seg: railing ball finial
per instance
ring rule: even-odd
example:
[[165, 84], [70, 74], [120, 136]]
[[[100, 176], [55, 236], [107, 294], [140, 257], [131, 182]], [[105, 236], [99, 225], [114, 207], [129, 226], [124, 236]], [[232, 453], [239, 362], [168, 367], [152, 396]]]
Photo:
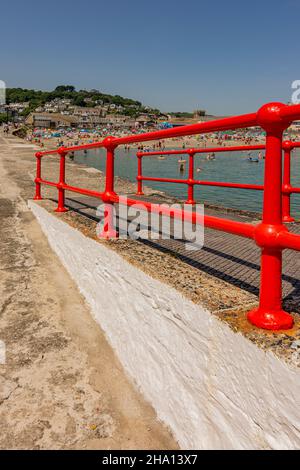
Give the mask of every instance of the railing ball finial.
[[254, 233], [254, 240], [257, 245], [262, 248], [275, 248], [280, 249], [279, 235], [283, 232], [287, 232], [289, 230], [283, 225], [277, 225], [271, 224], [261, 223], [256, 226]]
[[290, 124], [290, 122], [281, 116], [280, 110], [286, 107], [285, 104], [278, 102], [272, 102], [262, 106], [257, 112], [257, 124], [267, 131], [278, 130], [284, 131]]
[[57, 151], [59, 155], [66, 155], [67, 153], [66, 149], [62, 146], [63, 147], [60, 147]]
[[116, 140], [116, 138], [112, 136], [110, 136], [106, 137], [103, 141], [104, 147], [107, 149], [112, 149], [112, 150], [117, 146], [114, 144], [114, 140]]
[[283, 150], [292, 150], [294, 146], [293, 142], [289, 140], [284, 140], [282, 144]]

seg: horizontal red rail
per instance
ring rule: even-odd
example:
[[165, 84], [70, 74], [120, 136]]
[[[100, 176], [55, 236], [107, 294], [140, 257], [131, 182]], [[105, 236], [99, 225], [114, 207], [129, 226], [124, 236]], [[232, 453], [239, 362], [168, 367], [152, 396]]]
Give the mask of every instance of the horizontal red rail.
[[264, 150], [266, 145], [247, 145], [245, 146], [235, 146], [223, 147], [197, 148], [193, 148], [177, 150], [150, 151], [149, 152], [145, 151], [141, 151], [137, 152], [137, 156], [149, 156], [172, 155], [192, 154], [209, 153], [225, 152], [240, 151], [244, 152], [251, 151]]
[[182, 184], [189, 184], [198, 185], [223, 187], [243, 189], [252, 190], [263, 190], [264, 186], [262, 185], [246, 184], [227, 182], [202, 181], [198, 180], [176, 179], [170, 178], [148, 177], [146, 176], [139, 176], [136, 178], [140, 181], [151, 181], [171, 183]]
[[298, 251], [300, 251], [300, 236], [297, 234], [292, 233], [287, 231], [281, 231], [278, 236], [278, 242], [282, 249], [290, 249]]
[[172, 178], [167, 178], [151, 177], [143, 176], [139, 176], [136, 178], [140, 181], [153, 181], [169, 183], [186, 184], [189, 182], [187, 180]]
[[195, 180], [194, 179], [193, 184], [198, 185], [210, 186], [223, 187], [234, 188], [250, 190], [264, 190], [264, 185], [246, 184], [228, 182], [221, 182], [201, 181]]
[[161, 205], [133, 199], [116, 195], [110, 196], [110, 201], [114, 203], [120, 203], [129, 206], [142, 204], [142, 206], [150, 212], [160, 213], [160, 214], [181, 220], [185, 220], [194, 224], [198, 224], [206, 226], [206, 227], [226, 232], [247, 238], [253, 238], [254, 234], [255, 226], [251, 224], [243, 223], [211, 216], [202, 216], [198, 214], [184, 210], [168, 208], [163, 204]]
[[60, 188], [64, 190], [79, 193], [83, 195], [85, 195], [95, 197], [102, 199], [104, 197], [104, 193], [77, 187], [71, 186], [65, 183], [56, 183], [41, 179], [37, 181], [39, 182], [39, 183], [47, 185], [57, 187], [55, 188]]
[[57, 188], [58, 187], [58, 183], [47, 181], [49, 180], [45, 180], [40, 178], [36, 178], [35, 182], [38, 183], [47, 185], [52, 186]]

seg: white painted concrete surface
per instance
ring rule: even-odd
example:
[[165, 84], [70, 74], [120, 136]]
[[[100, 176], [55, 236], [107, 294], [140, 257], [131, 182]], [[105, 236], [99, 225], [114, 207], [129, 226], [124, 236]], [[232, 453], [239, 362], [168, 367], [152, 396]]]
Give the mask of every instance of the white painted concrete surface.
[[300, 448], [300, 369], [293, 368], [270, 353], [265, 353], [241, 335], [234, 332], [207, 311], [182, 296], [179, 292], [142, 272], [102, 244], [90, 239], [49, 213], [31, 200], [30, 205], [50, 243], [91, 307], [92, 314], [106, 334], [124, 367], [146, 398], [154, 407], [159, 418], [170, 427], [182, 448], [193, 449], [290, 449]]

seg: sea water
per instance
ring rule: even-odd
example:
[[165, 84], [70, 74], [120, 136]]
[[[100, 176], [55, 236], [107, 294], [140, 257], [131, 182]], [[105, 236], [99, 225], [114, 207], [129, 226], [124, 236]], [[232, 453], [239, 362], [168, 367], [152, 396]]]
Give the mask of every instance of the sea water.
[[[257, 163], [248, 161], [247, 152], [222, 152], [216, 154], [215, 160], [206, 160], [207, 154], [199, 154], [195, 156], [195, 179], [206, 181], [231, 182], [249, 184], [263, 184], [264, 172], [264, 159]], [[197, 202], [205, 202], [231, 208], [261, 212], [263, 191], [203, 186], [195, 186], [194, 193]], [[143, 156], [143, 176], [183, 179], [187, 179], [188, 163], [188, 156], [167, 156], [163, 161], [154, 156]], [[115, 175], [125, 178], [136, 183], [137, 169], [136, 149], [132, 149], [128, 152], [121, 148], [116, 150], [115, 167]], [[83, 154], [76, 151], [74, 161], [100, 170], [105, 171], [105, 150], [97, 149]], [[187, 196], [187, 185], [181, 184], [146, 181], [143, 184], [164, 192], [184, 200]], [[293, 152], [291, 165], [292, 185], [300, 187], [300, 149]], [[300, 194], [294, 194], [291, 199], [291, 214], [295, 217], [300, 218]], [[186, 160], [186, 172], [180, 174], [178, 160], [181, 158]], [[250, 152], [253, 158], [258, 157], [258, 152]]]

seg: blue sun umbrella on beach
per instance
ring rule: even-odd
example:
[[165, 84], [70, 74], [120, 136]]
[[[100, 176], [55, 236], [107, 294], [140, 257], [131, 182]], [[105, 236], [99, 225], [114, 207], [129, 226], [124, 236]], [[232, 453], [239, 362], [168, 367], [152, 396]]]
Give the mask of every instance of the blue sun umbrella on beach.
[[173, 128], [173, 125], [169, 122], [163, 122], [159, 124], [158, 127], [160, 129], [166, 129]]

